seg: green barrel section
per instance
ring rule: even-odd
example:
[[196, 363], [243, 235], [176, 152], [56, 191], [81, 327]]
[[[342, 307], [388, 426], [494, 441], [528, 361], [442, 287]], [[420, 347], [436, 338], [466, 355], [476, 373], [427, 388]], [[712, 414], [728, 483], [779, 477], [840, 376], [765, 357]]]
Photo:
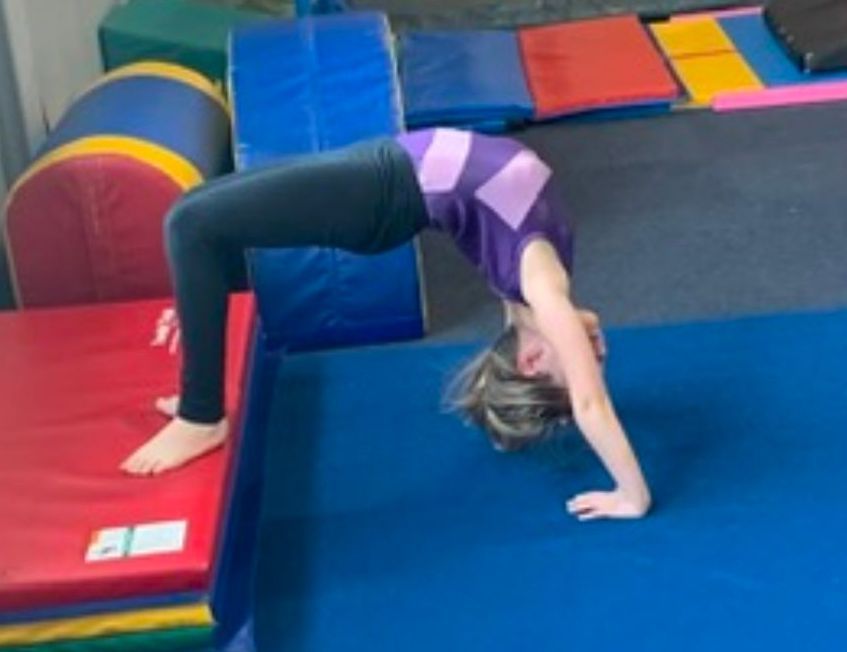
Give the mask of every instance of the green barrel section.
[[131, 0], [127, 3], [117, 5], [106, 15], [99, 28], [99, 39], [104, 66], [107, 71], [131, 63], [151, 59], [179, 64], [191, 68], [217, 82], [223, 83], [226, 78], [227, 62], [227, 42], [229, 33], [233, 28], [257, 21], [274, 18], [267, 13], [219, 5], [198, 0]]

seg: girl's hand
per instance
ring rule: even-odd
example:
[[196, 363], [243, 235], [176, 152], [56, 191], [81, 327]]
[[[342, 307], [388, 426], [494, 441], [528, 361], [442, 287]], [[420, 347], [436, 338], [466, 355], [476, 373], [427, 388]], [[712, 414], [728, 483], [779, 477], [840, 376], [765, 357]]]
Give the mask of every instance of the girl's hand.
[[601, 518], [623, 518], [632, 519], [644, 517], [650, 506], [650, 496], [634, 496], [619, 489], [611, 492], [590, 492], [578, 495], [566, 503], [569, 512], [581, 521], [591, 520]]

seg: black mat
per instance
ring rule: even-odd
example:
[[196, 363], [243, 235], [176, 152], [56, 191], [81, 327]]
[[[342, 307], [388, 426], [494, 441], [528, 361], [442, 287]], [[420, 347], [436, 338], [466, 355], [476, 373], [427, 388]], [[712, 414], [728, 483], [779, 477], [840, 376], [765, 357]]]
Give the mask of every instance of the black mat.
[[390, 16], [393, 28], [399, 31], [414, 28], [503, 28], [623, 13], [638, 13], [647, 18], [660, 17], [679, 12], [758, 3], [743, 0], [738, 2], [714, 0], [509, 0], [502, 2], [491, 0], [348, 0], [347, 5], [357, 9], [374, 9], [384, 11]]

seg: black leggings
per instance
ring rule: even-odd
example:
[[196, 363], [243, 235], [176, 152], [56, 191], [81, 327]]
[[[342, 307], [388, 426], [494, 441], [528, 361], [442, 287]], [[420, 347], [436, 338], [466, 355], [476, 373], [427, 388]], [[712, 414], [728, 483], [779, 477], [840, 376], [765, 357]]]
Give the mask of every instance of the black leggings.
[[337, 248], [364, 254], [383, 252], [411, 240], [429, 221], [411, 161], [396, 141], [386, 138], [217, 179], [201, 186], [178, 202], [166, 220], [166, 243], [182, 332], [183, 360], [179, 417], [198, 423], [214, 423], [223, 417], [225, 338], [228, 295], [244, 276], [245, 254], [248, 249], [318, 246]]

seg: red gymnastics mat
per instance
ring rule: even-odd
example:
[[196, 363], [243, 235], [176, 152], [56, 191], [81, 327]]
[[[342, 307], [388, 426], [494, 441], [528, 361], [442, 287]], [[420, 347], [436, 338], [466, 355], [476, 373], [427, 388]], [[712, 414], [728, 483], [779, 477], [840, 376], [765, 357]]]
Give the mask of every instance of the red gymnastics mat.
[[601, 109], [613, 109], [668, 104], [679, 96], [680, 91], [662, 56], [636, 15], [623, 15], [528, 28], [518, 31], [524, 64], [538, 120]]
[[[158, 300], [77, 308], [24, 311], [0, 315], [0, 452], [0, 612], [14, 612], [183, 592], [207, 592], [210, 586], [231, 468], [234, 435], [226, 447], [182, 469], [156, 478], [133, 478], [119, 471], [120, 462], [167, 421], [152, 409], [154, 397], [176, 393], [179, 363], [177, 330], [170, 301]], [[227, 363], [227, 405], [234, 424], [252, 329], [253, 299], [241, 294], [231, 302]]]

